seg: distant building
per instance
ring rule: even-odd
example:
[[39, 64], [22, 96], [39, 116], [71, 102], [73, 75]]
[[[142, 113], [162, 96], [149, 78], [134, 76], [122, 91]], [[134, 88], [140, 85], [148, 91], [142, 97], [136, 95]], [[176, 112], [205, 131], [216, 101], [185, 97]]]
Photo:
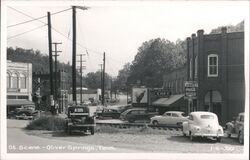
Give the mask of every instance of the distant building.
[[[33, 73], [33, 92], [38, 94], [36, 95], [40, 96], [40, 99], [36, 103], [37, 108], [41, 110], [49, 111], [50, 109], [51, 104], [50, 103], [50, 74], [48, 73], [43, 73], [39, 72], [37, 73]], [[70, 81], [69, 73], [59, 70], [61, 71], [56, 72], [56, 75], [54, 72], [54, 78], [53, 82], [54, 90], [54, 98], [57, 103], [58, 103], [59, 107], [58, 112], [64, 112], [68, 104], [68, 91], [70, 87], [71, 84]], [[57, 87], [57, 92], [56, 90]], [[56, 78], [56, 82], [55, 80]]]
[[33, 105], [34, 107], [34, 103], [32, 101], [32, 64], [30, 63], [13, 62], [8, 60], [7, 63], [7, 108], [7, 112], [14, 110], [15, 108], [19, 108], [26, 105]]
[[226, 28], [222, 28], [221, 34], [211, 34], [205, 35], [203, 30], [199, 30], [196, 37], [196, 34], [192, 34], [191, 38], [187, 38], [187, 64], [184, 68], [175, 70], [165, 75], [163, 87], [168, 87], [172, 93], [169, 98], [161, 99], [156, 100], [153, 104], [155, 107], [159, 106], [163, 106], [166, 110], [170, 107], [178, 107], [180, 104], [173, 104], [180, 100], [183, 101], [188, 101], [183, 99], [185, 92], [184, 87], [185, 81], [192, 81], [197, 83], [198, 85], [196, 93], [197, 95], [195, 99], [193, 99], [190, 111], [210, 111], [216, 113], [219, 119], [220, 123], [224, 124], [229, 121], [240, 112], [244, 112], [245, 102], [245, 92], [244, 69], [244, 32], [239, 32], [227, 33]]
[[[91, 89], [83, 88], [82, 91], [82, 101], [85, 102], [90, 101], [98, 103], [100, 102], [101, 94], [101, 89]], [[80, 104], [81, 94], [80, 88], [77, 88], [76, 93], [77, 104]], [[71, 90], [70, 89], [68, 97], [68, 101], [69, 103], [73, 103], [73, 95]]]

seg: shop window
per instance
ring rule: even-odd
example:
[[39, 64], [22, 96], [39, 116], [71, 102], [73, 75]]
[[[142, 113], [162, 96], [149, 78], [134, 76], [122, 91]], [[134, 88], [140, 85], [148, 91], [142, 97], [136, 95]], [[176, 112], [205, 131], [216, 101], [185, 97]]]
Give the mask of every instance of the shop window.
[[214, 54], [210, 54], [209, 56], [208, 54], [208, 77], [217, 77], [218, 75], [218, 55]]
[[12, 77], [12, 88], [18, 88], [18, 75], [17, 74], [13, 74]]
[[23, 74], [21, 74], [20, 77], [20, 88], [22, 89], [26, 89], [26, 76]]

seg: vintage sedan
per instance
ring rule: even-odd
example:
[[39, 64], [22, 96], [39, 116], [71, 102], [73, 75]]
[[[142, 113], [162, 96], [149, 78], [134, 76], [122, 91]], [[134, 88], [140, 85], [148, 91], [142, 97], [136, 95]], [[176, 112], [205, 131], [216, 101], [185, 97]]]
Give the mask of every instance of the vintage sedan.
[[182, 124], [183, 122], [188, 120], [187, 117], [186, 117], [184, 112], [176, 111], [170, 111], [166, 112], [162, 115], [155, 116], [151, 118], [151, 124], [156, 125], [156, 126], [159, 125], [177, 126], [182, 126]]
[[119, 119], [120, 115], [121, 114], [117, 111], [119, 110], [113, 109], [109, 109], [105, 108], [101, 111], [103, 112], [99, 112], [95, 113], [96, 118], [102, 119], [106, 118]]
[[228, 137], [230, 137], [235, 134], [238, 139], [240, 144], [243, 144], [244, 142], [244, 113], [239, 113], [236, 119], [233, 121], [226, 123], [226, 127], [225, 125], [226, 130], [227, 131], [225, 131]]
[[217, 115], [213, 113], [209, 112], [191, 112], [189, 116], [188, 115], [188, 120], [187, 122], [183, 122], [183, 135], [185, 136], [189, 136], [191, 141], [193, 141], [195, 137], [208, 137], [216, 139], [219, 143], [221, 140], [221, 136], [222, 138], [224, 134], [223, 129], [219, 124]]

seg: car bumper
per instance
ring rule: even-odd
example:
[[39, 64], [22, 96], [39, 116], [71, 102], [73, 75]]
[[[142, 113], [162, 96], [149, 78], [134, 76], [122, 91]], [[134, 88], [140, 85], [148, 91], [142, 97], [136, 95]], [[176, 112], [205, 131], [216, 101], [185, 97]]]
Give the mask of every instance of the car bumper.
[[206, 133], [194, 133], [193, 136], [206, 137], [223, 137], [224, 135], [225, 134], [220, 134]]

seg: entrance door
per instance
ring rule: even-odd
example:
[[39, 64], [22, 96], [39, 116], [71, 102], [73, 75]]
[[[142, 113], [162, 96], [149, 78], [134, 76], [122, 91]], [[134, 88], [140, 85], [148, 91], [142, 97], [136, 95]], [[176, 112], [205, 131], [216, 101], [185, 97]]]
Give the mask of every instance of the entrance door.
[[211, 90], [208, 92], [207, 93], [205, 97], [205, 111], [209, 111], [215, 113], [218, 117], [219, 122], [221, 122], [222, 116], [222, 98], [220, 92]]

